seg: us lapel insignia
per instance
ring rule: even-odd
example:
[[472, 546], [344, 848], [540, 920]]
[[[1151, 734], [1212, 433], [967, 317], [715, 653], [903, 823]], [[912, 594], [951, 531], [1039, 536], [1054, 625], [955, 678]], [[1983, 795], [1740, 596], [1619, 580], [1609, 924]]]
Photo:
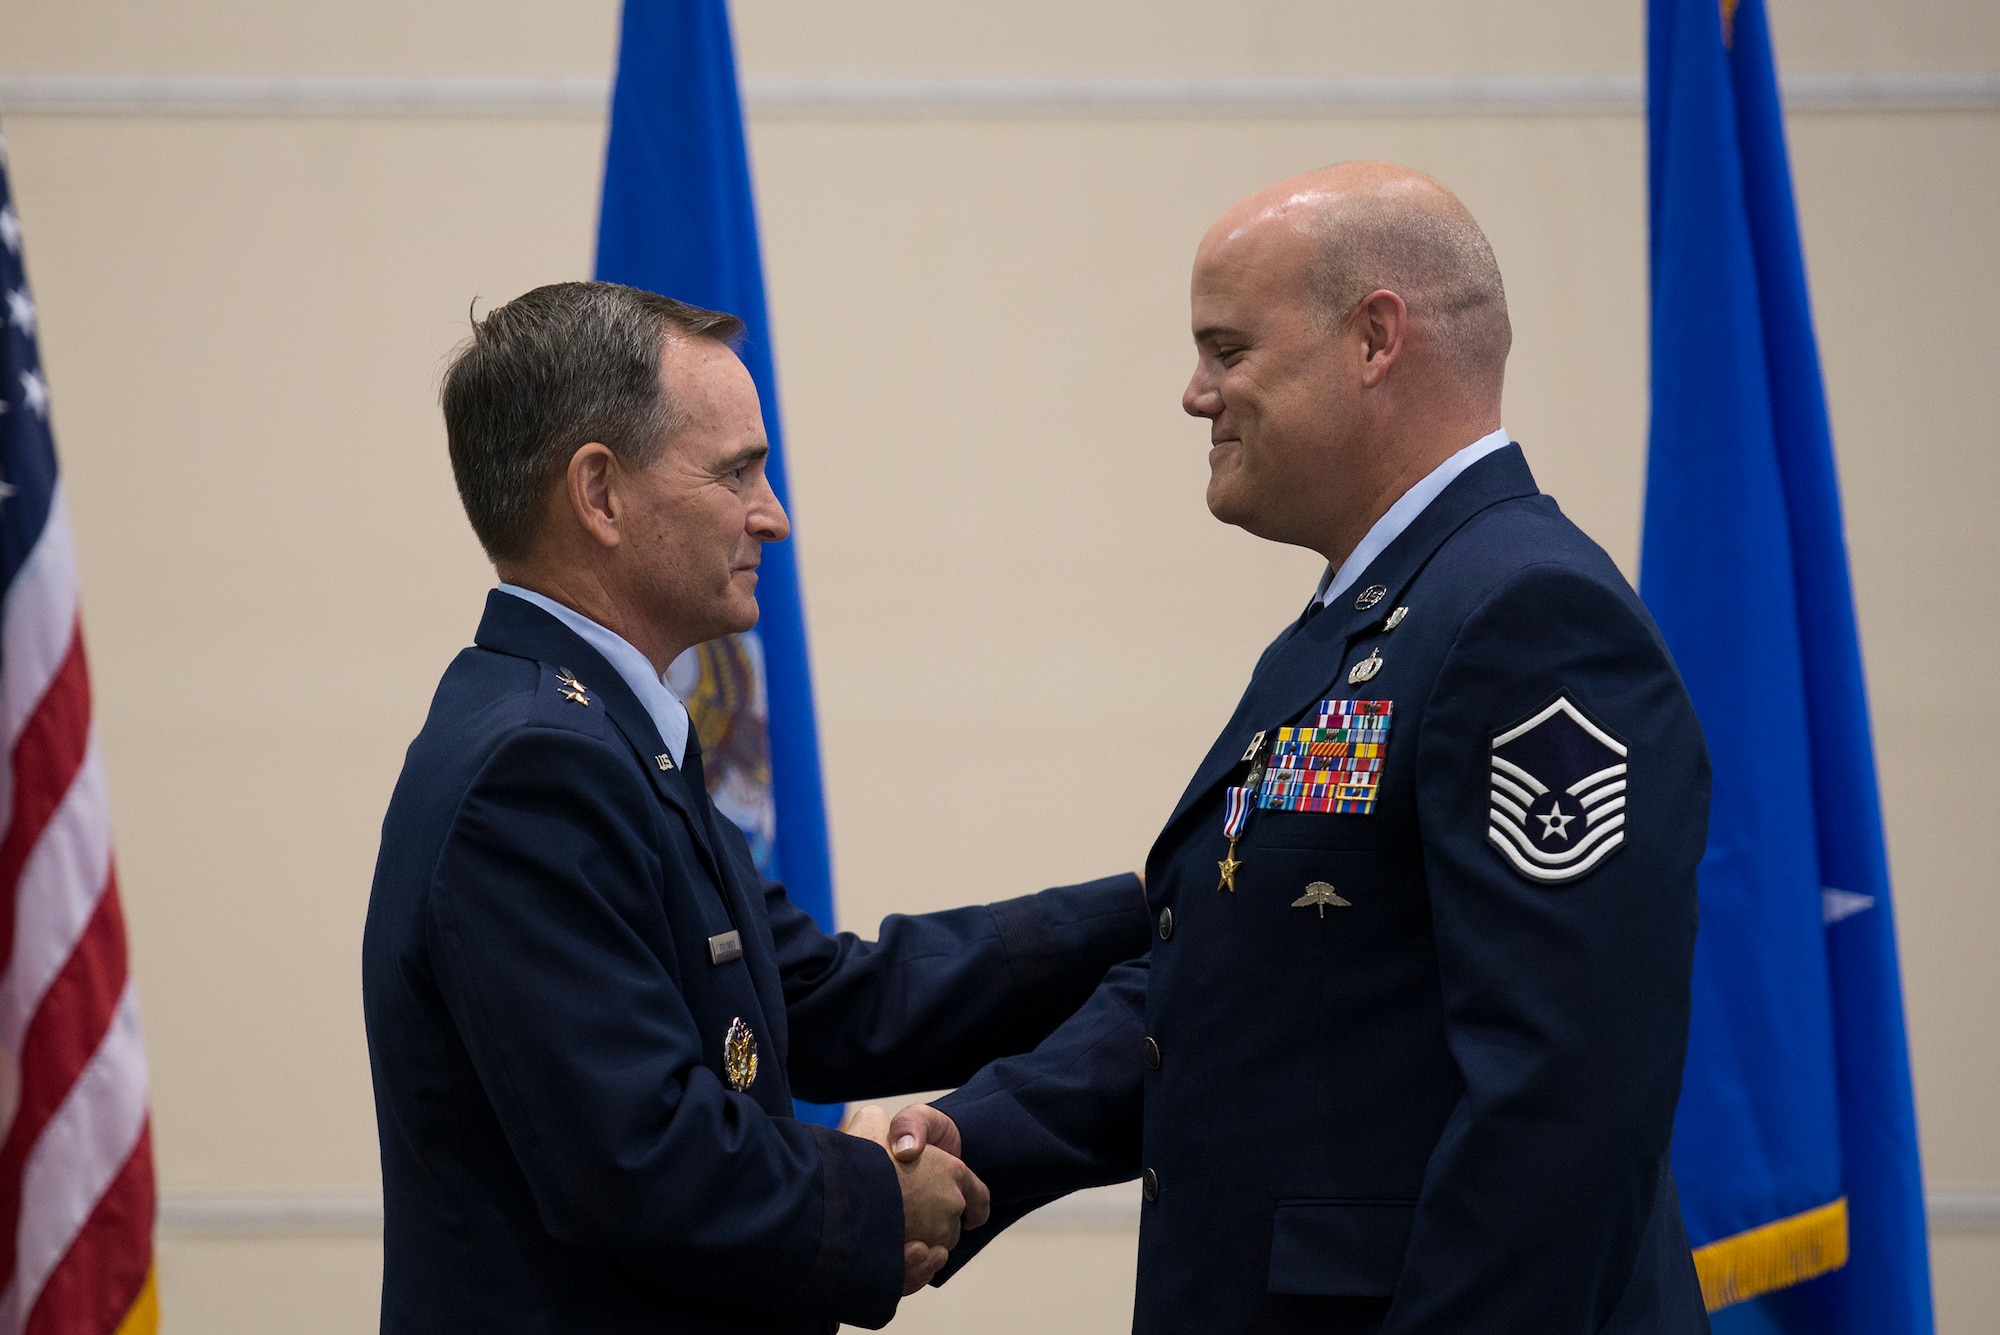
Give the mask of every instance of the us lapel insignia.
[[1384, 626], [1384, 631], [1392, 631], [1400, 625], [1409, 612], [1408, 606], [1399, 606], [1393, 610], [1387, 619]]
[[1569, 882], [1588, 873], [1623, 844], [1626, 800], [1627, 746], [1587, 718], [1567, 697], [1559, 697], [1529, 719], [1495, 737], [1491, 744], [1491, 791], [1488, 837], [1510, 865], [1523, 875], [1546, 884]]
[[724, 1054], [724, 1071], [726, 1082], [733, 1091], [742, 1092], [748, 1089], [755, 1080], [758, 1070], [758, 1053], [755, 1039], [750, 1027], [738, 1016], [733, 1019], [725, 1037]]
[[1367, 682], [1376, 676], [1384, 665], [1379, 653], [1379, 648], [1371, 648], [1369, 657], [1357, 663], [1349, 671], [1347, 680], [1351, 686]]
[[1388, 593], [1386, 586], [1378, 584], [1370, 586], [1357, 596], [1354, 605], [1357, 610], [1365, 610], [1379, 603]]
[[585, 707], [589, 706], [588, 688], [574, 677], [565, 666], [557, 669], [557, 678], [559, 685], [559, 694], [564, 698]]
[[653, 758], [661, 771], [670, 771], [674, 768], [670, 753], [660, 753]]
[[1296, 908], [1308, 908], [1317, 906], [1321, 918], [1325, 917], [1325, 908], [1329, 906], [1341, 907], [1351, 906], [1351, 902], [1341, 897], [1333, 886], [1326, 882], [1316, 881], [1306, 885], [1304, 894], [1290, 905]]

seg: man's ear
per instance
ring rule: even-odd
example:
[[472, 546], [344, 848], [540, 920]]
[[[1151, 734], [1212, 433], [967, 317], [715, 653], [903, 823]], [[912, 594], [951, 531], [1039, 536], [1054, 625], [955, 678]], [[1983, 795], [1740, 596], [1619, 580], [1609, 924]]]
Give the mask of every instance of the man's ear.
[[607, 446], [597, 442], [588, 442], [578, 448], [570, 459], [566, 472], [566, 492], [571, 511], [581, 528], [603, 548], [616, 548], [621, 539], [618, 521], [622, 518], [616, 496], [621, 463]]
[[1357, 307], [1353, 319], [1355, 329], [1361, 340], [1363, 388], [1373, 389], [1381, 384], [1400, 354], [1408, 328], [1408, 311], [1403, 299], [1392, 291], [1380, 289], [1364, 297]]

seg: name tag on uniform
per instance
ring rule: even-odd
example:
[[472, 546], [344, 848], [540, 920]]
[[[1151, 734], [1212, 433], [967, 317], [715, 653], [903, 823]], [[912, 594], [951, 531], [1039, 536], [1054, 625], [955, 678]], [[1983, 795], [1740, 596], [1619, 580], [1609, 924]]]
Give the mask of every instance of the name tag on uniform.
[[707, 942], [712, 964], [717, 966], [740, 959], [743, 953], [739, 931], [733, 930], [725, 933], [709, 937]]

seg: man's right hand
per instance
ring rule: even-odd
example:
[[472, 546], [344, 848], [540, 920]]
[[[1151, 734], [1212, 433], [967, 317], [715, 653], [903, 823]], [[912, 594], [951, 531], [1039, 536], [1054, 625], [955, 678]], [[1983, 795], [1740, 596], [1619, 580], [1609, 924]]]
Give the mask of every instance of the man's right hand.
[[[906, 1229], [904, 1294], [908, 1295], [925, 1286], [944, 1265], [963, 1228], [984, 1225], [990, 1213], [990, 1194], [981, 1180], [955, 1156], [934, 1143], [913, 1149], [906, 1147], [902, 1155], [891, 1154], [902, 1191]], [[887, 1113], [870, 1105], [857, 1112], [844, 1129], [889, 1148], [889, 1125]]]

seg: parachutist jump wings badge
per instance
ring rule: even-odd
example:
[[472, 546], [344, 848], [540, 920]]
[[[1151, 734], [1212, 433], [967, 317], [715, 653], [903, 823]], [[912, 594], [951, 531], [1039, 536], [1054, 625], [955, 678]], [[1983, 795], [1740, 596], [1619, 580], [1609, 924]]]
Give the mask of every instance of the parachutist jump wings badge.
[[1342, 897], [1330, 883], [1316, 881], [1309, 884], [1302, 896], [1291, 902], [1291, 907], [1300, 908], [1317, 907], [1320, 918], [1325, 918], [1325, 908], [1329, 906], [1341, 907], [1352, 906], [1351, 902]]
[[1491, 792], [1488, 838], [1518, 873], [1551, 885], [1583, 877], [1623, 845], [1626, 801], [1627, 746], [1592, 722], [1565, 697], [1559, 697], [1534, 716], [1494, 738], [1491, 745]]

